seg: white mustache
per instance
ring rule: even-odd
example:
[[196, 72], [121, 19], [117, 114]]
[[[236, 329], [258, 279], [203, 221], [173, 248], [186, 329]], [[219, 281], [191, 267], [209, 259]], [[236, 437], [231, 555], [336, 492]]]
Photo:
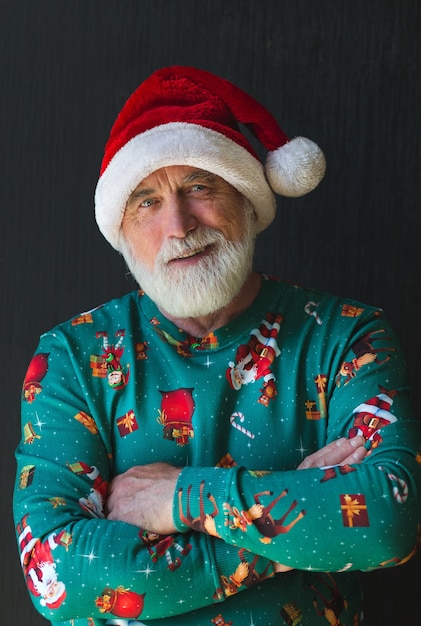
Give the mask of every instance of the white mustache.
[[165, 242], [156, 259], [156, 264], [166, 264], [173, 260], [193, 255], [214, 244], [226, 240], [220, 231], [213, 229], [197, 229], [189, 233], [183, 240], [174, 240]]

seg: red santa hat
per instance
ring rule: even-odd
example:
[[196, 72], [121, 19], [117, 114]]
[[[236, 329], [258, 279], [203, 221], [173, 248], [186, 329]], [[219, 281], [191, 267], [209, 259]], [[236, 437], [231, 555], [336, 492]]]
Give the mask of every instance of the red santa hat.
[[[290, 140], [267, 109], [246, 93], [228, 81], [205, 71], [191, 67], [173, 66], [156, 71], [139, 86], [123, 107], [113, 126], [106, 146], [95, 195], [96, 220], [102, 233], [115, 248], [119, 249], [120, 229], [128, 197], [142, 180], [159, 168], [175, 165], [187, 165], [208, 171], [221, 177], [249, 199], [256, 212], [258, 233], [267, 227], [274, 218], [276, 205], [274, 193], [291, 197], [297, 197], [312, 191], [323, 178], [325, 170], [325, 158], [319, 147], [309, 139], [298, 137]], [[260, 161], [249, 141], [237, 124], [246, 126], [268, 152], [264, 166]]]

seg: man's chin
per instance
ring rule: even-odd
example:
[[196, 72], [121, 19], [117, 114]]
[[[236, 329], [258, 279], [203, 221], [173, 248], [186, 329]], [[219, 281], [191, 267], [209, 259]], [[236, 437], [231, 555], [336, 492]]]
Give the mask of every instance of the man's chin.
[[145, 293], [153, 300], [163, 315], [170, 318], [175, 318], [180, 320], [185, 319], [195, 319], [212, 316], [226, 307], [229, 303], [230, 299], [228, 298], [218, 304], [214, 303], [195, 303], [187, 296], [185, 297], [183, 302], [177, 303], [171, 302], [170, 299], [162, 300], [151, 295], [144, 289]]

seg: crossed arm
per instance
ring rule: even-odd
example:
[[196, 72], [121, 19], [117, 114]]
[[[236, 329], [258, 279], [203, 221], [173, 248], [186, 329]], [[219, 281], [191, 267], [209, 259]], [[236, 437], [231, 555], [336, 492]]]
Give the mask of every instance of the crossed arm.
[[[106, 508], [107, 518], [116, 521], [123, 521], [155, 533], [164, 534], [169, 534], [177, 532], [173, 520], [172, 510], [177, 481], [182, 469], [163, 463], [154, 463], [149, 465], [135, 466], [124, 473], [115, 477], [110, 484], [109, 493]], [[364, 437], [358, 436], [351, 439], [341, 438], [331, 443], [305, 458], [297, 469], [307, 469], [335, 465], [358, 464], [365, 458], [367, 451], [364, 445]]]

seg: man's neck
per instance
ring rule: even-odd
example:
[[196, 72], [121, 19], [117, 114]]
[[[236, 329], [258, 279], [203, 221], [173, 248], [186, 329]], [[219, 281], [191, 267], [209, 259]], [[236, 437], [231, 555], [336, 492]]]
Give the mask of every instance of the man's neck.
[[246, 280], [241, 290], [228, 306], [211, 314], [195, 318], [177, 318], [169, 314], [165, 310], [161, 309], [161, 313], [178, 327], [191, 336], [196, 337], [203, 337], [215, 330], [224, 326], [237, 317], [250, 306], [258, 294], [261, 284], [261, 275], [253, 271]]

